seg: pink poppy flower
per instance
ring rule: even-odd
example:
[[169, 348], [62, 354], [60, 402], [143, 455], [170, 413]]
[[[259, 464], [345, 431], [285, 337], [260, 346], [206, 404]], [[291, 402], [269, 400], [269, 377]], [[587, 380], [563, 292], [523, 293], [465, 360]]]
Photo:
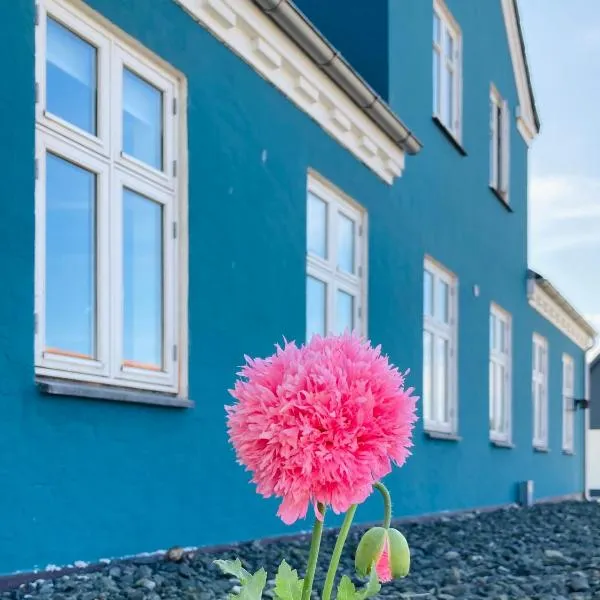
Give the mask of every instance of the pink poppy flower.
[[265, 497], [278, 496], [283, 499], [277, 514], [288, 525], [305, 516], [310, 503], [331, 506], [335, 513], [346, 512], [351, 505], [363, 502], [371, 493], [373, 484], [389, 473], [393, 463], [402, 466], [410, 453], [412, 429], [416, 420], [413, 389], [404, 389], [405, 375], [390, 364], [380, 349], [352, 334], [326, 337], [314, 336], [308, 344], [298, 347], [293, 343], [287, 343], [267, 359], [247, 359], [231, 392], [237, 403], [227, 407], [229, 436], [239, 462], [250, 471], [258, 493]]

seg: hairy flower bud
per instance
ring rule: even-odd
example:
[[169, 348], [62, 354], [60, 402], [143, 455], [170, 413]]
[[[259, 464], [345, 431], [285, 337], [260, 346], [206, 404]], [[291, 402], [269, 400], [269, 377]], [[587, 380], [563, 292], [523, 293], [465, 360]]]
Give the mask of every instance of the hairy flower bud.
[[382, 527], [373, 527], [364, 534], [358, 545], [355, 558], [355, 566], [358, 573], [363, 576], [368, 575], [374, 565], [380, 582], [388, 582], [394, 579], [406, 577], [410, 568], [410, 552], [408, 544], [402, 533], [395, 529], [386, 529]]

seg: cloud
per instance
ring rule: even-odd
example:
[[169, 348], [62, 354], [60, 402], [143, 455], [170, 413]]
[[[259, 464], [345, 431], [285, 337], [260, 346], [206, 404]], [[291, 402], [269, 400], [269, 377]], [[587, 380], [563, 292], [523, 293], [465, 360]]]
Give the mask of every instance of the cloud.
[[600, 178], [572, 176], [548, 176], [544, 177], [533, 177], [530, 184], [530, 230], [532, 255], [541, 260], [557, 253], [576, 250], [586, 252], [596, 246], [600, 252]]

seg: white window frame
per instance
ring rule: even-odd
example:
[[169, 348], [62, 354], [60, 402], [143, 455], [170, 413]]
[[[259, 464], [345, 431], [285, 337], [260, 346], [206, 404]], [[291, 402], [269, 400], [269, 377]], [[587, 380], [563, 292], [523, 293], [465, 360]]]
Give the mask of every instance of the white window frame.
[[[462, 136], [462, 36], [460, 27], [443, 0], [434, 0], [433, 6], [434, 16], [438, 17], [440, 25], [440, 41], [432, 39], [433, 52], [438, 58], [439, 72], [432, 72], [437, 82], [437, 96], [433, 96], [433, 114], [454, 137], [460, 143]], [[450, 93], [452, 97], [453, 114], [449, 116], [449, 123], [441, 107]], [[453, 40], [454, 56], [448, 56], [446, 40], [448, 36]], [[452, 72], [454, 85], [449, 88], [447, 72]], [[436, 64], [432, 57], [432, 65]]]
[[[308, 203], [308, 194], [312, 194], [325, 203], [327, 212], [327, 226], [326, 230], [327, 258], [320, 257], [306, 250], [306, 275], [314, 278], [326, 284], [325, 333], [332, 333], [336, 317], [336, 293], [338, 289], [355, 297], [354, 310], [354, 331], [360, 335], [367, 335], [367, 215], [364, 209], [337, 188], [313, 172], [309, 172], [306, 201]], [[354, 256], [355, 274], [346, 273], [337, 267], [337, 236], [336, 219], [331, 217], [338, 212], [353, 220], [355, 224]]]
[[[493, 302], [490, 308], [490, 326], [492, 320], [506, 327], [506, 352], [494, 346], [490, 327], [490, 348], [489, 389], [490, 429], [490, 440], [498, 442], [510, 443], [512, 439], [512, 317], [509, 313]], [[492, 383], [495, 379], [496, 374], [501, 368], [504, 372], [504, 394], [502, 398], [496, 398], [496, 389], [492, 387]], [[501, 413], [505, 417], [498, 428], [493, 425], [499, 421]], [[499, 336], [495, 330], [494, 337]]]
[[574, 453], [575, 429], [575, 407], [574, 403], [575, 387], [575, 370], [573, 358], [567, 354], [563, 354], [562, 359], [562, 372], [563, 382], [562, 386], [563, 410], [563, 424], [562, 447], [563, 451], [567, 453]]
[[[185, 149], [179, 144], [185, 137], [185, 116], [177, 113], [178, 98], [186, 91], [182, 76], [89, 9], [76, 7], [63, 0], [39, 0], [36, 34], [36, 134], [35, 363], [36, 375], [129, 388], [187, 395], [187, 196], [182, 179], [186, 176]], [[49, 152], [97, 174], [96, 207], [96, 243], [97, 265], [96, 276], [97, 328], [96, 357], [92, 360], [49, 351], [45, 344], [45, 189], [46, 157]], [[150, 198], [163, 206], [163, 363], [161, 371], [126, 364], [122, 347], [123, 295], [122, 278], [122, 202], [124, 185], [133, 191]], [[85, 132], [46, 110], [46, 23], [49, 16], [97, 48], [97, 136]], [[124, 65], [163, 93], [163, 172], [122, 153], [122, 69]]]
[[[425, 406], [423, 402], [424, 420], [424, 431], [449, 434], [456, 434], [458, 430], [458, 386], [457, 363], [458, 329], [458, 279], [454, 274], [430, 257], [426, 256], [424, 262], [423, 278], [427, 271], [432, 277], [432, 298], [433, 316], [426, 314], [423, 306], [423, 323], [424, 333], [430, 334], [432, 338], [432, 359], [431, 370], [432, 374], [430, 386], [432, 397], [431, 403], [433, 415], [425, 415]], [[436, 375], [436, 342], [439, 338], [448, 342], [449, 354], [448, 360], [447, 389], [447, 419], [437, 417], [440, 413], [444, 413], [444, 407], [437, 406], [437, 392], [439, 384]], [[437, 281], [443, 282], [449, 287], [448, 308], [449, 322], [445, 323], [435, 316]], [[423, 350], [423, 366], [425, 356]]]
[[[548, 351], [548, 342], [544, 337], [534, 332], [532, 347], [533, 352], [532, 369], [533, 433], [533, 446], [538, 449], [547, 450], [549, 442], [548, 423], [548, 366], [549, 362]], [[544, 358], [541, 371], [538, 366], [537, 355], [538, 348], [544, 350]], [[542, 430], [538, 431], [538, 410], [541, 416]], [[538, 386], [541, 385], [541, 394], [538, 395]]]
[[507, 101], [503, 99], [494, 85], [492, 84], [490, 90], [490, 186], [505, 203], [509, 204], [510, 172], [510, 114]]

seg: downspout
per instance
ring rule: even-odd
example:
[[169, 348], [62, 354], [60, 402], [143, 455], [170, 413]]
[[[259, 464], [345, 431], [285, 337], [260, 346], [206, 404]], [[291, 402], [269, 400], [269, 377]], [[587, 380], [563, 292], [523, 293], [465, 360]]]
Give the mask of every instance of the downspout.
[[387, 104], [351, 66], [290, 0], [252, 0], [256, 5], [266, 14], [292, 39], [297, 43], [319, 68], [329, 76], [363, 111], [372, 120], [400, 147], [409, 154], [417, 154], [423, 145], [394, 113]]
[[[584, 447], [583, 452], [584, 456], [583, 493], [583, 499], [589, 501], [590, 499], [588, 484], [588, 440], [590, 420], [590, 408], [584, 411], [584, 436], [583, 441]], [[588, 399], [591, 403], [590, 374], [591, 363], [588, 362], [588, 355], [594, 346], [593, 342], [584, 352], [584, 365], [585, 369], [584, 374], [584, 398]]]

